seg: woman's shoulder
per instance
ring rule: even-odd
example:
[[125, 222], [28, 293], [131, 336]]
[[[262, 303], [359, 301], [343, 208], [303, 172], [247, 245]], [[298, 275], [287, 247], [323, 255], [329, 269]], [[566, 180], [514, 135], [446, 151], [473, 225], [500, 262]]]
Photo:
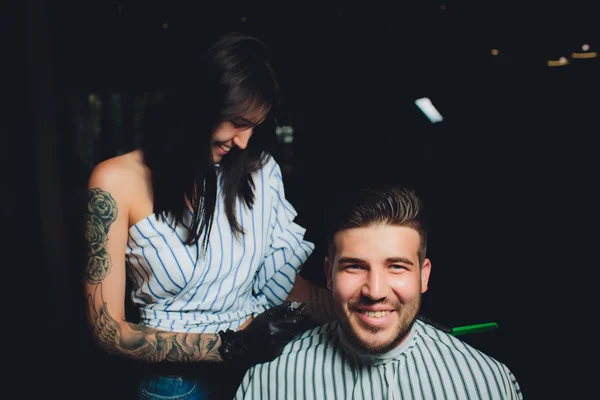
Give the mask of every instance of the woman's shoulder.
[[133, 174], [137, 171], [142, 163], [142, 159], [139, 150], [136, 150], [131, 152], [109, 158], [102, 161], [95, 165], [91, 174], [97, 178], [116, 178]]
[[89, 186], [99, 186], [110, 190], [125, 191], [145, 183], [149, 176], [141, 155], [139, 149], [131, 152], [109, 158], [97, 164], [92, 170], [89, 181]]

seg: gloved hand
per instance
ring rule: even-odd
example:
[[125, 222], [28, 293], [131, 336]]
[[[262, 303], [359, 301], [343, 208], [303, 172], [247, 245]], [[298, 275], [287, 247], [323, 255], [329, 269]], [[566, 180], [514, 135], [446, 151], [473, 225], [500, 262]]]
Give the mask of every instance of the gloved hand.
[[298, 334], [317, 325], [308, 317], [303, 315], [306, 303], [290, 302], [286, 301], [282, 304], [265, 311], [252, 320], [245, 329], [238, 331], [227, 330], [218, 332], [222, 341], [219, 351], [225, 361], [233, 361], [250, 366], [256, 364], [270, 361], [280, 355], [284, 346]]

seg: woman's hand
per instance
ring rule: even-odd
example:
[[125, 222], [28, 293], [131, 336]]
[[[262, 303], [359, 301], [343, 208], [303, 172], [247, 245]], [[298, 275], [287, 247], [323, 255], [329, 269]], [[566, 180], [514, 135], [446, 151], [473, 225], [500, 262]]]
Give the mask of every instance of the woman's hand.
[[252, 320], [244, 330], [220, 332], [222, 342], [219, 351], [225, 361], [232, 361], [245, 363], [251, 365], [270, 361], [280, 355], [284, 347], [297, 335], [306, 330], [316, 326], [313, 321], [302, 313], [307, 304], [287, 301], [282, 304], [265, 311]]

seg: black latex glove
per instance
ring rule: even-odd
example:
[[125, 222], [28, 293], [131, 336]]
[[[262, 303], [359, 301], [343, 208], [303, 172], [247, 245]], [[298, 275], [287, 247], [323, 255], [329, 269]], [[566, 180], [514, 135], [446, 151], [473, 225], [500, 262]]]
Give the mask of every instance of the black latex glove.
[[227, 330], [226, 332], [219, 331], [222, 343], [219, 350], [224, 360], [248, 365], [248, 366], [273, 360], [282, 353], [283, 347], [298, 334], [317, 325], [313, 321], [302, 313], [307, 304], [287, 301], [282, 304], [265, 311], [252, 320], [245, 329], [238, 331]]

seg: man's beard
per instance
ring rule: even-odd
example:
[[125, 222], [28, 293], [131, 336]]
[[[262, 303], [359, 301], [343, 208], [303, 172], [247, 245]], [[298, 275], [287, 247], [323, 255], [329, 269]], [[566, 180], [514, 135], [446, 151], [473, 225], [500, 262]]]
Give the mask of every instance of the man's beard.
[[[381, 354], [389, 351], [396, 347], [409, 333], [413, 325], [421, 306], [421, 297], [408, 304], [403, 305], [398, 303], [391, 305], [395, 311], [400, 317], [396, 330], [395, 336], [390, 340], [386, 342], [376, 343], [375, 337], [371, 340], [363, 341], [354, 329], [341, 305], [336, 304], [336, 311], [341, 326], [353, 346], [365, 352], [373, 354]], [[354, 313], [357, 313], [355, 305], [366, 303], [360, 300], [359, 301], [348, 304], [348, 309]], [[381, 331], [381, 328], [372, 328], [370, 333], [374, 335]]]

